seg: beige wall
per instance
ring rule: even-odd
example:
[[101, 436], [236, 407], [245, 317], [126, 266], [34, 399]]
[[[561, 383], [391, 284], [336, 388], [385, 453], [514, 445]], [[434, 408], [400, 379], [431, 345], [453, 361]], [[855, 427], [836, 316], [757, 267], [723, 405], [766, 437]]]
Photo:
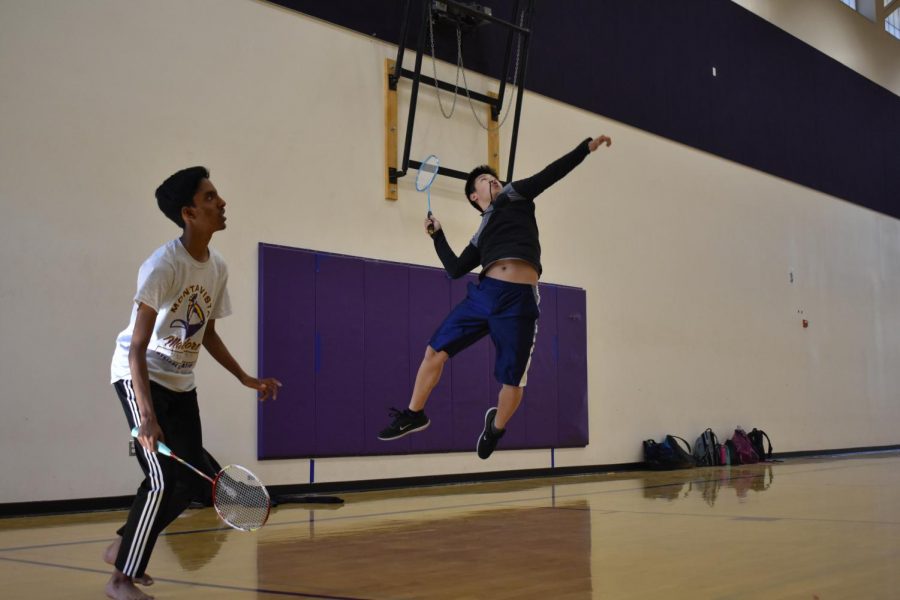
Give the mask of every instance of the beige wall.
[[[151, 191], [173, 170], [202, 162], [228, 203], [229, 227], [213, 241], [229, 262], [234, 315], [218, 325], [223, 337], [248, 371], [256, 366], [257, 242], [267, 242], [436, 266], [437, 259], [421, 228], [423, 200], [404, 180], [396, 204], [382, 199], [382, 62], [395, 52], [388, 44], [252, 0], [21, 2], [0, 0], [0, 336], [0, 468], [4, 481], [0, 503], [131, 494], [139, 476], [126, 451], [127, 431], [107, 374], [115, 334], [126, 325], [138, 266], [153, 249], [179, 233], [156, 209]], [[527, 94], [516, 166], [519, 175], [535, 171], [589, 134], [609, 133], [616, 141], [539, 199], [545, 280], [587, 289], [591, 445], [557, 452], [560, 466], [638, 461], [640, 440], [672, 432], [691, 438], [708, 425], [724, 433], [739, 424], [767, 428], [780, 451], [895, 444], [900, 350], [900, 234], [897, 221], [796, 185], [533, 94]], [[308, 482], [308, 460], [255, 462], [256, 410], [252, 396], [207, 356], [197, 368], [206, 444], [221, 461], [244, 463], [271, 484]], [[318, 482], [549, 467], [549, 451], [501, 452], [483, 463], [473, 453], [316, 460]], [[464, 104], [449, 125], [439, 116], [432, 90], [424, 90], [415, 145], [440, 154], [445, 164], [462, 165], [483, 160], [484, 138]], [[431, 200], [455, 247], [461, 248], [478, 222], [454, 179], [438, 181]], [[473, 74], [469, 82], [483, 90], [488, 83]]]

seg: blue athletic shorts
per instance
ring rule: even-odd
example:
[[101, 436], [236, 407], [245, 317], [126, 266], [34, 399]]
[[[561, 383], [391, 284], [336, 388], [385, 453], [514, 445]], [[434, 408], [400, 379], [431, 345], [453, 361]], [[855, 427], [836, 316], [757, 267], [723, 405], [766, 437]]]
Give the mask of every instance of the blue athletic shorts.
[[537, 334], [537, 320], [539, 316], [539, 293], [535, 285], [511, 283], [486, 277], [477, 284], [470, 282], [468, 286], [467, 297], [453, 309], [431, 338], [429, 345], [434, 351], [445, 351], [451, 357], [473, 344], [489, 333], [496, 349], [495, 377], [502, 384], [524, 387], [527, 381], [527, 373]]

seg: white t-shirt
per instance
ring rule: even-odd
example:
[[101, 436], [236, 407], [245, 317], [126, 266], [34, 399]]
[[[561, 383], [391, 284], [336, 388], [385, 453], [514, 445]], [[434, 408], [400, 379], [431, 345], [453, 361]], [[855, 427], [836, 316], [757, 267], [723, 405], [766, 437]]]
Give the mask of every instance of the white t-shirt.
[[210, 247], [208, 261], [197, 262], [177, 238], [156, 250], [140, 267], [129, 326], [118, 335], [111, 366], [111, 382], [131, 378], [128, 356], [139, 304], [143, 303], [158, 312], [147, 351], [147, 361], [150, 380], [174, 391], [189, 391], [195, 388], [193, 369], [197, 361], [208, 320], [227, 316], [232, 313], [227, 288], [227, 267], [221, 256]]

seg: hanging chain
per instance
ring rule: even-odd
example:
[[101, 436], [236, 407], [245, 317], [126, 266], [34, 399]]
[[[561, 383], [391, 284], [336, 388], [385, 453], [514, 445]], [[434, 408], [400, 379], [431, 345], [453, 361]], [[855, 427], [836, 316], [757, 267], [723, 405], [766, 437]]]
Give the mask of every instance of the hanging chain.
[[[458, 55], [456, 78], [453, 95], [453, 99], [449, 114], [445, 111], [441, 96], [436, 69], [435, 48], [433, 30], [432, 3], [428, 2], [428, 16], [432, 63], [433, 74], [435, 82], [435, 89], [439, 105], [441, 112], [445, 119], [450, 119], [454, 113], [458, 94], [461, 54]], [[457, 38], [460, 39], [460, 28], [457, 23]], [[458, 53], [460, 47], [458, 41]]]
[[[461, 37], [458, 29], [458, 43], [459, 51], [458, 56], [459, 64], [462, 70], [464, 88], [473, 116], [482, 129], [489, 131], [499, 130], [503, 125], [509, 115], [512, 104], [513, 93], [511, 88], [513, 87], [519, 67], [519, 60], [521, 55], [523, 36], [520, 35], [517, 51], [513, 77], [514, 82], [510, 84], [510, 90], [507, 91], [508, 95], [508, 99], [505, 113], [499, 123], [494, 127], [481, 120], [471, 98], [464, 68], [461, 47]], [[524, 10], [520, 19], [520, 28], [524, 18]], [[506, 73], [503, 77], [507, 77]]]
[[[456, 28], [457, 46], [457, 63], [456, 82], [454, 88], [453, 101], [449, 114], [445, 111], [437, 81], [435, 51], [432, 18], [432, 3], [428, 2], [428, 9], [429, 30], [431, 46], [432, 64], [437, 98], [442, 115], [447, 119], [451, 118], [454, 113], [458, 95], [459, 79], [460, 72], [462, 72], [463, 86], [473, 116], [482, 129], [489, 131], [499, 130], [504, 124], [511, 110], [513, 93], [511, 89], [507, 92], [508, 96], [507, 105], [501, 120], [496, 126], [491, 126], [480, 118], [472, 100], [466, 78], [462, 54], [461, 29], [458, 23]], [[518, 72], [524, 37], [520, 33], [517, 47], [515, 65], [513, 72], [513, 82], [509, 83], [510, 89], [514, 86]], [[523, 26], [525, 13], [524, 9], [520, 14], [519, 27]], [[508, 73], [503, 75], [508, 78]]]

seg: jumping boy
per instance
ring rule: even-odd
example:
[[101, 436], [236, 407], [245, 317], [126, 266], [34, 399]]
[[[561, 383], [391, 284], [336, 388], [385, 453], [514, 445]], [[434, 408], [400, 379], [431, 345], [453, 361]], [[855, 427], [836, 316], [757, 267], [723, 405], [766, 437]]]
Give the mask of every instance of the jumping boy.
[[495, 378], [502, 384], [497, 406], [486, 411], [483, 430], [477, 442], [477, 455], [484, 460], [491, 455], [521, 401], [536, 337], [539, 312], [538, 280], [541, 273], [539, 238], [534, 201], [539, 194], [564, 177], [602, 144], [611, 145], [611, 139], [606, 136], [586, 139], [573, 150], [532, 177], [502, 186], [494, 170], [485, 164], [469, 172], [465, 187], [466, 199], [482, 214], [481, 225], [459, 257], [450, 248], [439, 221], [432, 216], [425, 220], [426, 231], [433, 226], [432, 236], [437, 254], [450, 277], [458, 279], [480, 264], [482, 268], [478, 284], [470, 283], [466, 298], [453, 309], [431, 338], [419, 368], [408, 408], [402, 412], [391, 408], [393, 422], [378, 435], [379, 440], [393, 440], [428, 427], [430, 421], [425, 414], [424, 407], [432, 390], [438, 382], [447, 360], [489, 333], [496, 348]]

